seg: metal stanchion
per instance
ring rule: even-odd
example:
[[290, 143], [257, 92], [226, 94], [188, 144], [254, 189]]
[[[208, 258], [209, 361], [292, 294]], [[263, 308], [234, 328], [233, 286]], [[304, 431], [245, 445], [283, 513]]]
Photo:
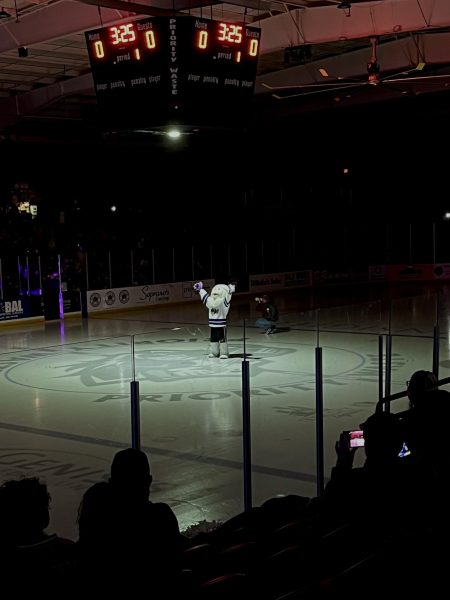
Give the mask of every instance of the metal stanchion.
[[252, 486], [251, 463], [251, 428], [250, 405], [250, 390], [249, 363], [246, 357], [246, 337], [245, 320], [244, 323], [244, 357], [242, 363], [242, 409], [243, 431], [243, 469], [244, 491], [244, 510], [247, 511], [252, 508]]
[[324, 449], [323, 426], [323, 372], [322, 349], [319, 345], [319, 334], [320, 330], [319, 321], [319, 310], [317, 310], [317, 345], [315, 349], [315, 360], [316, 414], [316, 464], [317, 486], [317, 496], [323, 495], [324, 487]]
[[139, 381], [133, 381], [130, 383], [131, 399], [131, 425], [132, 443], [132, 447], [136, 449], [140, 449], [141, 442], [140, 437], [140, 418]]
[[130, 383], [131, 401], [131, 425], [132, 443], [132, 447], [139, 450], [141, 445], [140, 432], [140, 410], [139, 387], [139, 382], [135, 380], [135, 364], [134, 341], [134, 336], [132, 336], [131, 341], [132, 379]]

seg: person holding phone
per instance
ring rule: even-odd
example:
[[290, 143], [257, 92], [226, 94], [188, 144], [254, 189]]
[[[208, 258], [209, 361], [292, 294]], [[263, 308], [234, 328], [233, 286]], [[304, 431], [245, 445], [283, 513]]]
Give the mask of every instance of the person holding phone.
[[[344, 522], [363, 522], [376, 531], [379, 525], [381, 532], [393, 526], [393, 522], [398, 518], [409, 526], [414, 513], [419, 510], [415, 501], [423, 502], [419, 481], [414, 474], [414, 465], [406, 458], [399, 458], [403, 445], [403, 432], [398, 415], [386, 412], [377, 412], [369, 417], [361, 426], [357, 436], [352, 438], [349, 431], [343, 431], [335, 445], [337, 457], [336, 463], [332, 470], [330, 479], [320, 500], [324, 518], [330, 519], [337, 524]], [[364, 464], [360, 467], [354, 467], [354, 458], [357, 451], [362, 447], [365, 454]], [[365, 446], [352, 446], [351, 440], [361, 440], [360, 430], [363, 434]], [[397, 511], [392, 511], [392, 506], [402, 504], [402, 510], [400, 518]], [[405, 508], [406, 497], [408, 506]]]

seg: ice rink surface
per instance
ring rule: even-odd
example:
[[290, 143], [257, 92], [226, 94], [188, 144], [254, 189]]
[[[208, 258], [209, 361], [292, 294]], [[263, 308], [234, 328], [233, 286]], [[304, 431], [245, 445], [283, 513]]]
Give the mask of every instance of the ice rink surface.
[[[343, 429], [355, 429], [373, 410], [378, 397], [380, 338], [385, 348], [387, 333], [392, 333], [392, 393], [402, 391], [414, 370], [432, 368], [434, 326], [439, 325], [439, 378], [450, 377], [448, 293], [444, 287], [438, 295], [433, 288], [418, 295], [398, 294], [394, 301], [377, 300], [307, 311], [302, 293], [279, 297], [280, 317], [279, 332], [267, 337], [253, 326], [257, 315], [252, 298], [235, 294], [230, 312], [228, 332], [229, 360], [209, 359], [207, 314], [200, 301], [178, 306], [150, 306], [145, 311], [96, 315], [88, 319], [74, 318], [30, 326], [8, 325], [0, 327], [0, 480], [36, 475], [48, 484], [52, 499], [50, 532], [77, 539], [76, 514], [83, 493], [91, 484], [107, 477], [112, 457], [117, 450], [131, 445], [130, 391], [132, 379], [139, 382], [142, 448], [149, 454], [153, 473], [152, 500], [168, 502], [177, 514], [181, 529], [203, 520], [225, 520], [243, 510], [242, 362], [248, 359], [250, 374], [252, 486], [254, 506], [278, 494], [316, 495], [315, 348], [321, 347], [323, 360], [324, 434], [325, 475], [335, 463], [334, 443]], [[406, 399], [393, 404], [394, 413], [407, 407]]]

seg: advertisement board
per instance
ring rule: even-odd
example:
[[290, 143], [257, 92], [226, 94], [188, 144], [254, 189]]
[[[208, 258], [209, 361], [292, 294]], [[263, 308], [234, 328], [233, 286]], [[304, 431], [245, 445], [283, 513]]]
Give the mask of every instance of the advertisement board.
[[[115, 310], [135, 308], [140, 308], [151, 305], [158, 305], [196, 300], [198, 297], [193, 288], [194, 281], [182, 282], [117, 288], [102, 290], [92, 290], [87, 292], [87, 306], [88, 312], [102, 311], [114, 309]], [[209, 289], [214, 286], [214, 279], [203, 280], [204, 288]]]

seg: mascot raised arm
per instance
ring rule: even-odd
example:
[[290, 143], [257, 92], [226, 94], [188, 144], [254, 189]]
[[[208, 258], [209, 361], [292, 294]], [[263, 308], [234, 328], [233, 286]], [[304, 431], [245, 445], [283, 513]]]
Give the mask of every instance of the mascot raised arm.
[[213, 287], [210, 294], [205, 290], [202, 282], [196, 282], [193, 287], [200, 295], [200, 299], [209, 311], [210, 343], [209, 358], [218, 357], [226, 360], [229, 356], [226, 332], [227, 318], [230, 306], [231, 298], [235, 290], [235, 284], [218, 284]]

